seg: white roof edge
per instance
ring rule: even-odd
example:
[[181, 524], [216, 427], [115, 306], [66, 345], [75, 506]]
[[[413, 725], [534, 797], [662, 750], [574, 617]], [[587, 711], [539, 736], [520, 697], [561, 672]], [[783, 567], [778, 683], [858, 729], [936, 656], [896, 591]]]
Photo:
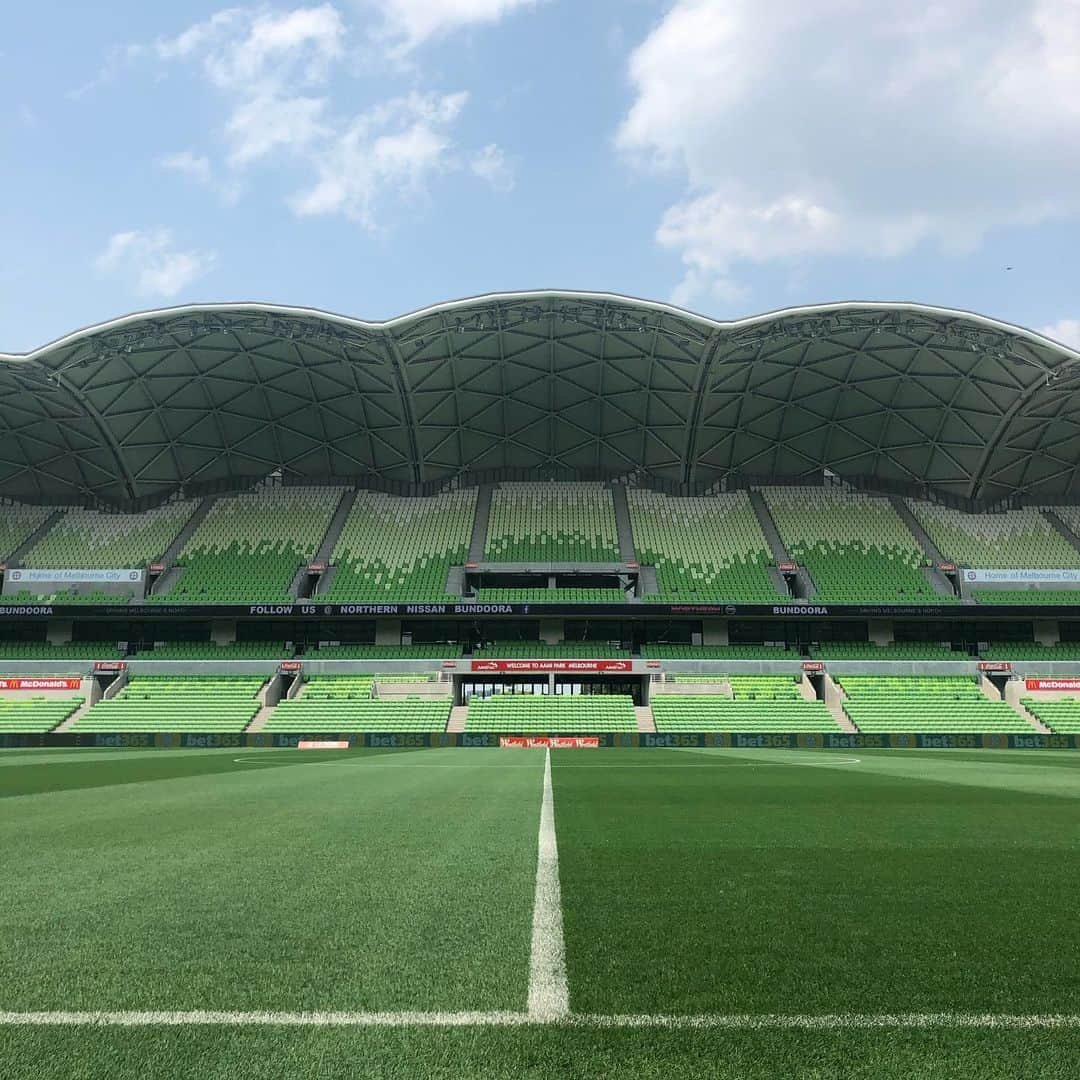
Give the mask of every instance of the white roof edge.
[[841, 311], [904, 311], [960, 319], [997, 331], [1025, 338], [1034, 343], [1050, 347], [1075, 360], [1080, 360], [1080, 351], [1030, 329], [968, 311], [909, 301], [843, 301], [793, 306], [731, 320], [720, 320], [667, 303], [613, 293], [576, 290], [540, 289], [488, 293], [434, 304], [381, 321], [366, 320], [308, 307], [246, 301], [194, 303], [135, 312], [81, 328], [25, 353], [0, 352], [0, 361], [13, 362], [32, 360], [94, 334], [115, 330], [143, 320], [219, 311], [248, 311], [319, 319], [348, 327], [372, 330], [391, 330], [396, 326], [430, 315], [502, 301], [559, 298], [607, 302], [645, 308], [691, 320], [713, 329], [740, 329], [779, 319]]

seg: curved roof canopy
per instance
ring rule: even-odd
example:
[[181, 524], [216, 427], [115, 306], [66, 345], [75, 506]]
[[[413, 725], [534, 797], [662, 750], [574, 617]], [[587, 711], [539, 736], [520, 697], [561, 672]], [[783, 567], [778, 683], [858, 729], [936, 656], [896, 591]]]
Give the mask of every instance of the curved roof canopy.
[[934, 485], [963, 497], [992, 499], [1020, 492], [1053, 496], [1080, 493], [1080, 354], [1035, 333], [968, 313], [913, 304], [846, 303], [791, 309], [730, 322], [714, 321], [670, 306], [606, 294], [544, 291], [492, 295], [447, 303], [377, 324], [311, 310], [255, 304], [200, 305], [142, 313], [87, 328], [26, 355], [0, 354], [0, 494], [40, 502], [100, 500], [116, 504], [164, 496], [182, 486], [282, 472], [312, 478], [369, 476], [415, 484], [446, 479], [463, 472], [514, 467], [569, 474], [643, 472], [678, 483], [710, 483], [733, 471], [756, 475], [858, 474]]

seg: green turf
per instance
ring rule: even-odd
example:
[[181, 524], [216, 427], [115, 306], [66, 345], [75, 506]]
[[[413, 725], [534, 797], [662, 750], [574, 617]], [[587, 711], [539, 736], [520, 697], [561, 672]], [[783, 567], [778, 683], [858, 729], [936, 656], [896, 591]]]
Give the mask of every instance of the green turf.
[[[943, 754], [858, 751], [859, 765], [808, 764], [828, 756], [786, 751], [664, 751], [633, 756], [635, 766], [606, 770], [564, 768], [574, 752], [556, 751], [553, 771], [572, 1009], [590, 1012], [881, 1013], [915, 1011], [1041, 1012], [1080, 1011], [1080, 940], [1076, 933], [1076, 860], [1080, 847], [1080, 754], [983, 754], [976, 762]], [[1032, 792], [1031, 771], [1040, 770], [1052, 795]], [[626, 751], [596, 753], [596, 761], [627, 761]]]
[[[543, 751], [456, 750], [321, 753], [242, 748], [225, 750], [0, 750], [0, 980], [0, 1010], [520, 1010], [525, 1007]], [[977, 751], [556, 750], [552, 766], [571, 1006], [576, 1013], [1080, 1013], [1080, 939], [1076, 932], [1076, 869], [1080, 835], [1080, 753]], [[0, 1078], [61, 1077], [632, 1077], [999, 1078], [1075, 1076], [1080, 1032], [1060, 1031], [717, 1031], [543, 1027], [365, 1030], [342, 1028], [20, 1029], [0, 1026]]]

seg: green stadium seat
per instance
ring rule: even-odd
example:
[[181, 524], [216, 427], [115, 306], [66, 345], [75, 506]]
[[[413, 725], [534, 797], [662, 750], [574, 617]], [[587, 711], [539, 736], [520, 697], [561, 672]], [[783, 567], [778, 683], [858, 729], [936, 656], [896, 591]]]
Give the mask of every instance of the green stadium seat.
[[617, 562], [620, 558], [612, 492], [601, 483], [501, 483], [493, 492], [486, 539], [485, 558], [490, 561], [505, 563], [571, 562]]
[[1080, 735], [1080, 700], [1072, 697], [1066, 697], [1055, 700], [1048, 700], [1023, 697], [1020, 701], [1028, 711], [1056, 734], [1073, 734]]
[[274, 732], [307, 733], [403, 732], [408, 733], [442, 732], [446, 729], [452, 701], [451, 697], [411, 697], [384, 699], [372, 698], [373, 676], [329, 676], [313, 675], [307, 677], [300, 692], [295, 698], [282, 700], [272, 712], [262, 730]]
[[0, 734], [37, 734], [51, 731], [78, 709], [86, 699], [80, 696], [59, 697], [53, 694], [45, 696], [22, 696], [14, 697], [0, 696]]
[[[738, 732], [751, 733], [826, 732], [839, 730], [838, 724], [822, 701], [807, 701], [801, 696], [798, 683], [793, 676], [718, 676], [731, 685], [733, 697], [716, 694], [665, 694], [655, 691], [650, 701], [657, 732]], [[682, 676], [680, 681], [700, 681], [697, 676]]]
[[635, 732], [638, 728], [631, 696], [611, 694], [549, 695], [515, 694], [497, 694], [485, 699], [475, 696], [469, 699], [465, 730], [510, 734], [565, 734], [580, 735], [613, 732]]

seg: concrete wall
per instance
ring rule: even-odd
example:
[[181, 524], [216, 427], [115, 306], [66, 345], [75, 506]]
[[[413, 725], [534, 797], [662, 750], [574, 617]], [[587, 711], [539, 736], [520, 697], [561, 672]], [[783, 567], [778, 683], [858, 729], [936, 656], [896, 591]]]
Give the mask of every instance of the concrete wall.
[[377, 619], [375, 630], [375, 644], [400, 646], [401, 640], [401, 619]]
[[218, 645], [226, 645], [234, 643], [236, 639], [236, 624], [235, 620], [215, 620], [211, 622], [210, 636], [213, 642]]
[[702, 623], [702, 643], [706, 645], [729, 645], [728, 620], [706, 619]]

